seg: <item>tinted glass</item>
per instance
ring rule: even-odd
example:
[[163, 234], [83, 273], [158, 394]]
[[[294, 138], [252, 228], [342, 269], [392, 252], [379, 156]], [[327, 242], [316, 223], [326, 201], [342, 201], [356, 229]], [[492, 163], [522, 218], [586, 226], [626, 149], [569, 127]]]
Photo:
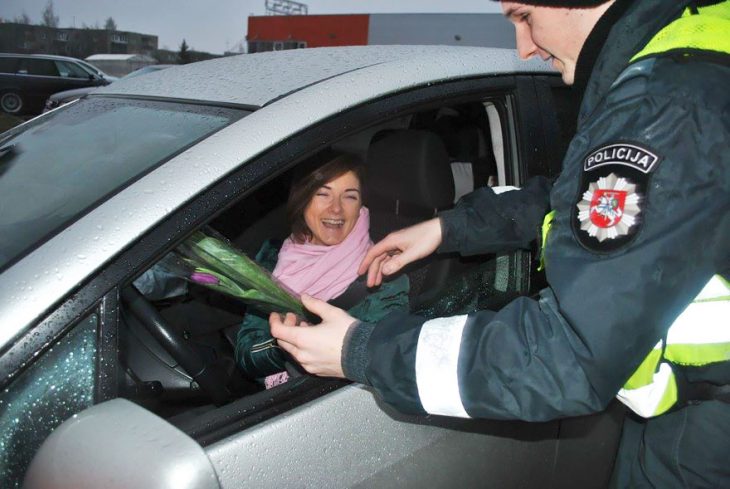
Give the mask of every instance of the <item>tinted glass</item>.
[[0, 393], [0, 480], [5, 488], [20, 488], [26, 470], [34, 454], [53, 429], [78, 412], [92, 405], [95, 382], [96, 362], [96, 341], [97, 317], [93, 315], [76, 327], [48, 351], [4, 391]]
[[55, 61], [55, 63], [59, 72], [62, 77], [81, 78], [85, 79], [89, 78], [89, 74], [79, 66], [73, 63], [61, 61]]
[[15, 73], [17, 65], [17, 58], [12, 58], [0, 57], [0, 73]]
[[24, 59], [21, 63], [20, 70], [32, 75], [45, 76], [59, 76], [59, 73], [54, 62], [50, 60], [38, 59]]
[[233, 109], [111, 98], [89, 98], [37, 121], [18, 135], [0, 142], [0, 271], [11, 261], [33, 248], [89, 209], [98, 201], [119, 190], [130, 182], [205, 136], [244, 116], [247, 112]]
[[99, 69], [92, 65], [81, 60], [77, 60], [78, 63], [86, 70], [90, 73], [92, 74], [99, 75], [103, 75], [103, 73]]

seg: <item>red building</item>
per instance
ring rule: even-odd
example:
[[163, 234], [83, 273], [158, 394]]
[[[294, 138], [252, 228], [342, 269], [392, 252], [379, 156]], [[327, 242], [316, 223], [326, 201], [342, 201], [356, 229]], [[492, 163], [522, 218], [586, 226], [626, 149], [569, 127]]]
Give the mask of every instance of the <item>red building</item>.
[[355, 14], [351, 15], [287, 15], [253, 16], [248, 18], [248, 53], [276, 50], [332, 46], [413, 44], [483, 46], [515, 48], [514, 30], [501, 14]]
[[267, 16], [249, 17], [247, 39], [250, 53], [266, 51], [312, 47], [363, 45], [368, 44], [369, 15], [294, 15], [290, 16]]

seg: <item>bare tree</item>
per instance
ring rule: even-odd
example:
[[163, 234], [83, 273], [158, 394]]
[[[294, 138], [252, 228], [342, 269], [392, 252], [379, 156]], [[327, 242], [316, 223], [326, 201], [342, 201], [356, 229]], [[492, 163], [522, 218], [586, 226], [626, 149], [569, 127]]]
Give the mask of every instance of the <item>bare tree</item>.
[[14, 21], [15, 23], [24, 24], [31, 24], [31, 20], [27, 13], [26, 13], [24, 9], [21, 14], [21, 15], [15, 17]]
[[113, 18], [111, 17], [110, 17], [106, 19], [105, 24], [105, 30], [111, 31], [115, 31], [117, 30], [117, 26]]
[[49, 27], [58, 27], [59, 21], [59, 16], [55, 15], [53, 0], [49, 0], [47, 4], [42, 13], [42, 20], [41, 25]]

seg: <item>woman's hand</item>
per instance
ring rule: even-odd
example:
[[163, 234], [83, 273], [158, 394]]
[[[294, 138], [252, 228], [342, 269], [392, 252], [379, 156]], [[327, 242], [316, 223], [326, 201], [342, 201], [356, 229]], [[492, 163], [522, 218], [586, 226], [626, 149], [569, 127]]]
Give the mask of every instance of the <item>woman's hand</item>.
[[442, 242], [442, 232], [440, 219], [437, 217], [404, 229], [391, 233], [369, 250], [359, 268], [357, 273], [361, 275], [368, 271], [367, 286], [371, 287], [381, 285], [384, 275], [392, 275], [408, 264], [432, 254]]
[[301, 301], [307, 309], [322, 318], [322, 322], [317, 325], [306, 327], [301, 326], [310, 326], [305, 322], [301, 322], [300, 326], [296, 326], [296, 316], [288, 312], [283, 320], [279, 314], [271, 313], [269, 320], [272, 336], [276, 338], [280, 347], [290, 354], [310, 373], [321, 376], [344, 378], [341, 362], [341, 355], [344, 339], [350, 325], [357, 320], [344, 311], [318, 299], [303, 294]]

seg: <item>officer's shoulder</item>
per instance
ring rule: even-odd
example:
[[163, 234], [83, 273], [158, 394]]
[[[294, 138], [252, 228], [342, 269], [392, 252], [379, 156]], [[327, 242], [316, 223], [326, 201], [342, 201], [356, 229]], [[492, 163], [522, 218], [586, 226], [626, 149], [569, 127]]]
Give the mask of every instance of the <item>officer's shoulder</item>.
[[730, 101], [730, 93], [727, 89], [730, 78], [730, 55], [706, 55], [702, 53], [689, 55], [677, 54], [650, 57], [630, 64], [617, 78], [611, 88], [611, 96], [618, 98], [641, 96], [649, 96], [675, 99], [679, 103], [689, 103], [705, 105], [716, 108], [724, 106]]

